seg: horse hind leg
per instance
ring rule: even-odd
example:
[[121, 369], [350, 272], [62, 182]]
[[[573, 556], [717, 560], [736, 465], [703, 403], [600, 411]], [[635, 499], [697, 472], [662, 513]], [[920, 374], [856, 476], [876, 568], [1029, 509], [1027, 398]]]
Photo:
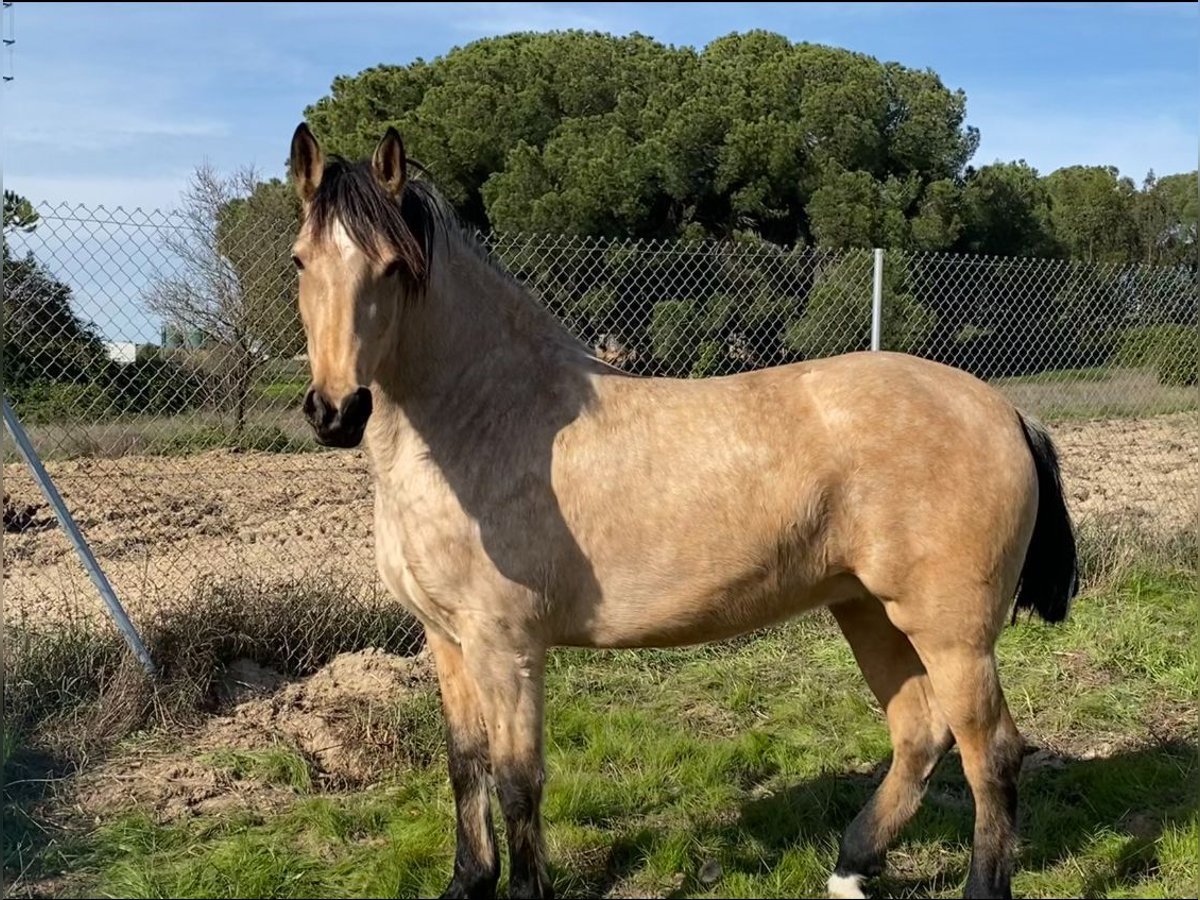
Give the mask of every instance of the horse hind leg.
[[974, 798], [975, 816], [972, 855], [964, 898], [1010, 898], [1017, 834], [1018, 780], [1025, 752], [1024, 740], [1012, 719], [1000, 686], [993, 646], [946, 639], [931, 631], [913, 641], [928, 669], [934, 692], [959, 746], [964, 772]]
[[929, 778], [938, 762], [953, 743], [953, 736], [936, 703], [926, 670], [908, 638], [890, 622], [880, 602], [868, 596], [833, 605], [832, 611], [870, 687], [886, 714], [893, 747], [892, 764], [877, 791], [848, 827], [842, 839], [837, 863], [827, 885], [832, 898], [862, 898], [862, 881], [882, 873], [888, 847], [919, 808]]

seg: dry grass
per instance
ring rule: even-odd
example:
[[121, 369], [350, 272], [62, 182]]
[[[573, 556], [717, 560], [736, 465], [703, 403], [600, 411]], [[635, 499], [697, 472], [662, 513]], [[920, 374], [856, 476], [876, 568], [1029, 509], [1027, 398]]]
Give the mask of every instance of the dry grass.
[[418, 651], [424, 638], [410, 615], [387, 596], [364, 594], [358, 584], [326, 582], [316, 589], [310, 582], [254, 582], [241, 579], [204, 585], [190, 601], [143, 622], [141, 636], [161, 672], [157, 681], [148, 680], [113, 628], [97, 629], [89, 622], [57, 622], [46, 628], [8, 629], [5, 720], [7, 732], [65, 762], [76, 761], [141, 727], [158, 724], [184, 724], [214, 706], [225, 665], [240, 658], [288, 675], [309, 675], [339, 654], [372, 646], [406, 657]]

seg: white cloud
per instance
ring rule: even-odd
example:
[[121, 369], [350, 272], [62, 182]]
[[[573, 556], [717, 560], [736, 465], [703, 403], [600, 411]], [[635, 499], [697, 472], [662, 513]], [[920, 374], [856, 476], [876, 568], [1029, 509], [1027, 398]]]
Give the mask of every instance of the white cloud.
[[224, 136], [231, 130], [225, 121], [181, 111], [178, 86], [160, 78], [141, 79], [134, 74], [104, 64], [85, 66], [39, 64], [12, 84], [6, 98], [7, 140], [15, 147], [22, 145], [51, 146], [65, 150], [96, 150], [118, 148], [143, 139]]
[[181, 193], [186, 187], [190, 172], [182, 172], [177, 175], [147, 177], [143, 176], [25, 175], [5, 172], [5, 187], [27, 197], [39, 207], [64, 205], [71, 206], [102, 207], [111, 211], [119, 207], [128, 211], [136, 209], [149, 210], [170, 209], [178, 206]]
[[69, 120], [53, 116], [44, 106], [29, 114], [19, 108], [13, 116], [20, 124], [13, 127], [9, 140], [15, 145], [51, 146], [61, 150], [105, 150], [116, 149], [145, 139], [197, 137], [221, 137], [230, 134], [230, 127], [224, 122], [208, 119], [184, 119], [111, 109], [99, 109], [92, 105], [84, 116], [74, 116]]

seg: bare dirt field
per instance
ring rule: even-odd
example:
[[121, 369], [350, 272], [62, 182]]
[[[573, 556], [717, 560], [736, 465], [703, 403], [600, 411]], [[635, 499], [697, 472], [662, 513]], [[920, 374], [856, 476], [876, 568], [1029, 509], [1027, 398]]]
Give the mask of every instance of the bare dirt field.
[[[47, 463], [47, 468], [123, 602], [135, 618], [186, 600], [201, 579], [246, 576], [258, 579], [328, 578], [335, 572], [361, 578], [367, 589], [375, 585], [372, 538], [372, 497], [367, 462], [362, 452], [280, 454], [216, 451], [185, 457], [128, 456], [116, 459], [83, 459]], [[1166, 533], [1196, 522], [1200, 459], [1200, 420], [1194, 412], [1146, 418], [1063, 423], [1051, 429], [1059, 445], [1072, 510], [1080, 520], [1102, 515]], [[24, 465], [4, 466], [5, 530], [3, 547], [5, 620], [37, 625], [69, 617], [104, 615], [102, 607], [78, 559]]]

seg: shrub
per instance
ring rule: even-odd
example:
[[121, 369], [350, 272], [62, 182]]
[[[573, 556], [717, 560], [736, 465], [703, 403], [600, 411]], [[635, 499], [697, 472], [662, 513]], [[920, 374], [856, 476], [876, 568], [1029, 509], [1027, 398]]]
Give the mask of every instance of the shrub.
[[698, 340], [696, 310], [692, 300], [663, 300], [654, 305], [650, 327], [651, 344], [655, 356], [660, 363], [670, 371], [687, 371], [691, 366]]
[[1140, 368], [1153, 364], [1161, 338], [1162, 326], [1135, 326], [1125, 330], [1118, 343], [1116, 358], [1120, 365], [1132, 368]]
[[698, 378], [716, 374], [721, 363], [723, 351], [720, 343], [713, 340], [701, 342], [695, 362], [690, 373], [691, 377]]
[[203, 378], [188, 367], [162, 355], [140, 355], [135, 362], [119, 367], [112, 377], [112, 393], [121, 411], [132, 413], [172, 414], [195, 408], [203, 397], [205, 387]]
[[[863, 274], [870, 271], [866, 264], [867, 254], [858, 252], [848, 256], [825, 271], [813, 286], [803, 316], [790, 324], [785, 335], [786, 346], [803, 358], [819, 358], [868, 349], [870, 345], [872, 312], [869, 292], [865, 293]], [[911, 291], [908, 272], [903, 263], [893, 263], [884, 266], [883, 289], [883, 316], [881, 341], [882, 349], [910, 353], [918, 352], [926, 343], [937, 324], [934, 312], [920, 303]]]
[[1182, 326], [1165, 336], [1160, 352], [1155, 361], [1155, 368], [1158, 379], [1163, 385], [1184, 386], [1193, 386], [1200, 382], [1200, 345], [1197, 341], [1197, 333], [1193, 330]]
[[36, 382], [14, 391], [13, 404], [17, 415], [27, 424], [42, 424], [93, 418], [108, 413], [114, 405], [114, 399], [104, 387], [96, 383], [44, 382]]
[[1193, 327], [1181, 325], [1157, 325], [1153, 326], [1138, 326], [1127, 329], [1122, 336], [1117, 351], [1117, 360], [1121, 365], [1133, 368], [1153, 367], [1160, 382], [1166, 385], [1190, 386], [1198, 383], [1198, 353], [1197, 334]]

